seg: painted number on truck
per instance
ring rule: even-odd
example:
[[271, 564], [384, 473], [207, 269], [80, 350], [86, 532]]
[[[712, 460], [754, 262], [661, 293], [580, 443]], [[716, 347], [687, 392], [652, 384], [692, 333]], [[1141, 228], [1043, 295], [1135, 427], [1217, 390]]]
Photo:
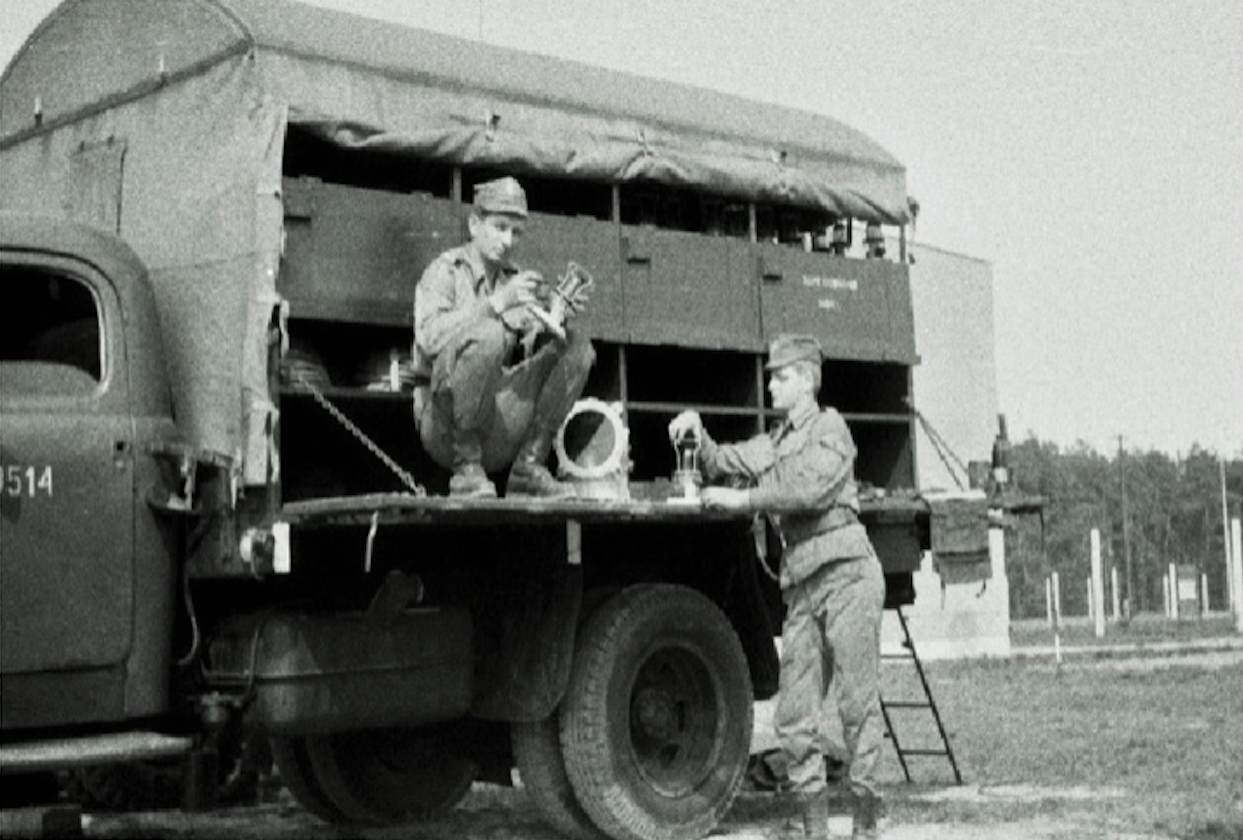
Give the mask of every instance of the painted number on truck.
[[10, 497], [34, 497], [41, 494], [53, 496], [53, 471], [50, 465], [40, 466], [6, 465], [0, 468], [0, 473], [3, 477], [2, 495]]

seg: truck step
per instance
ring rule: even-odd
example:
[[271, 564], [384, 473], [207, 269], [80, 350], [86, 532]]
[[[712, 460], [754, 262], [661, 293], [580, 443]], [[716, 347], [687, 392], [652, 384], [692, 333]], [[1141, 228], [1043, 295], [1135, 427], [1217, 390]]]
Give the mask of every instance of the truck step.
[[187, 736], [173, 736], [150, 732], [128, 732], [124, 733], [35, 741], [0, 746], [0, 772], [33, 772], [79, 766], [120, 763], [178, 755], [190, 752], [194, 740]]

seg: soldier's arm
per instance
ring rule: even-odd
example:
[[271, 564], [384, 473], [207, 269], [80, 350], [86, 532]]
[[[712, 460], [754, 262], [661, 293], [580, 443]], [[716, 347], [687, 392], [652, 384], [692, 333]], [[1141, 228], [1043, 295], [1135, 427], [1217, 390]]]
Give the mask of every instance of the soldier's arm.
[[759, 435], [742, 442], [731, 444], [718, 444], [704, 431], [700, 454], [702, 469], [707, 479], [714, 480], [729, 477], [741, 477], [753, 482], [757, 481], [759, 476], [773, 465], [775, 458], [775, 448], [769, 435]]
[[765, 482], [765, 486], [749, 490], [751, 506], [777, 513], [798, 512], [812, 510], [827, 510], [837, 497], [844, 483], [850, 479], [853, 471], [853, 446], [843, 432], [825, 418], [817, 418], [816, 425], [802, 449], [777, 460], [772, 473], [773, 480]]
[[480, 319], [498, 317], [497, 312], [486, 297], [474, 298], [464, 301], [456, 300], [453, 266], [444, 260], [438, 259], [427, 268], [415, 289], [414, 302], [415, 339], [421, 351], [430, 356], [438, 355], [464, 328]]

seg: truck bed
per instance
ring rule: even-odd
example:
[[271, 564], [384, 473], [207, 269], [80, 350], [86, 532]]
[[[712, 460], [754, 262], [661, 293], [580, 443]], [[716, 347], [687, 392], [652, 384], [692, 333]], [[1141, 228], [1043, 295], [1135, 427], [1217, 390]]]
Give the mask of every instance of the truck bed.
[[[511, 498], [475, 499], [440, 496], [418, 496], [407, 493], [386, 493], [315, 498], [287, 503], [281, 509], [281, 519], [291, 525], [305, 527], [328, 526], [354, 526], [371, 523], [375, 516], [381, 524], [493, 524], [532, 521], [546, 523], [560, 521], [601, 522], [643, 521], [698, 522], [750, 519], [756, 510], [724, 510], [707, 508], [700, 504], [670, 501], [667, 494], [642, 490], [629, 500]], [[864, 522], [914, 521], [929, 516], [929, 505], [915, 496], [862, 498], [860, 515]]]

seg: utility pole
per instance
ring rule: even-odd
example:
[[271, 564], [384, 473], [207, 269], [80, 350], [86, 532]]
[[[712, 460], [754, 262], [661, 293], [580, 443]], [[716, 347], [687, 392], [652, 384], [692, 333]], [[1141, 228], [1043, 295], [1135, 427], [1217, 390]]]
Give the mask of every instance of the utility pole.
[[1125, 452], [1123, 446], [1123, 437], [1119, 434], [1118, 441], [1121, 505], [1122, 530], [1125, 566], [1126, 588], [1126, 595], [1123, 606], [1124, 622], [1129, 623], [1134, 608], [1133, 591], [1132, 556], [1130, 542], [1127, 491], [1125, 476]]

